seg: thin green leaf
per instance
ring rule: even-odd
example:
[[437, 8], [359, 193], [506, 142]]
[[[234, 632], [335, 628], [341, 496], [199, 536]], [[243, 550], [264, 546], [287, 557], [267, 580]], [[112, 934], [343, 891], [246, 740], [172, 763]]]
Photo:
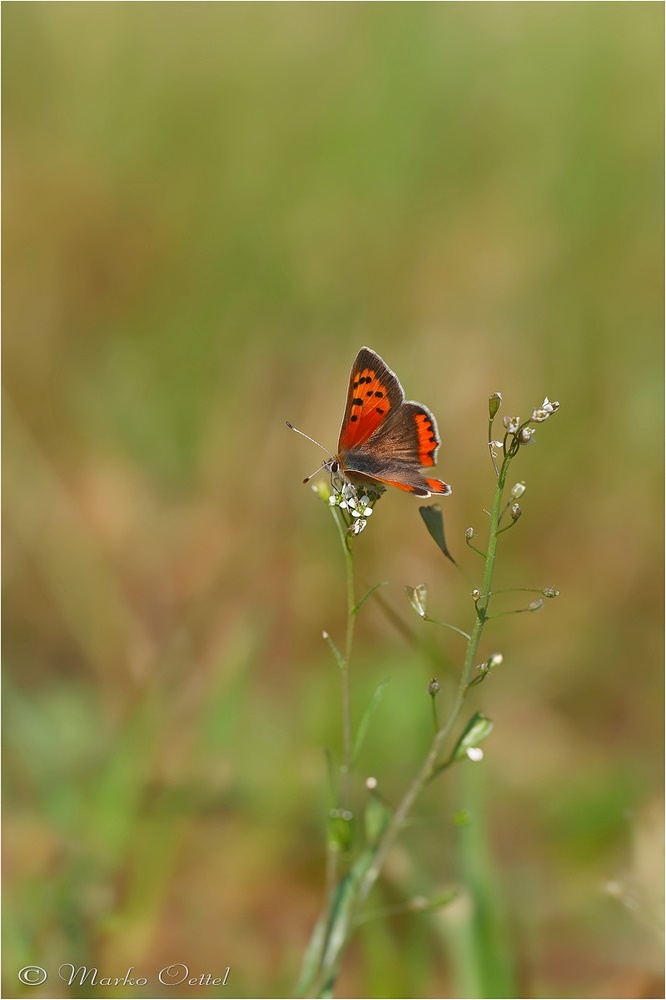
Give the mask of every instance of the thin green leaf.
[[386, 680], [379, 685], [375, 690], [367, 706], [359, 724], [352, 754], [352, 764], [356, 763], [359, 754], [366, 736], [370, 721], [378, 706], [382, 698], [384, 690], [389, 682]]
[[431, 898], [416, 897], [403, 904], [378, 908], [362, 914], [357, 917], [355, 922], [356, 926], [372, 920], [383, 919], [390, 916], [430, 912], [443, 907], [454, 901], [459, 895], [459, 890], [450, 890], [441, 893]]
[[310, 993], [319, 970], [325, 944], [328, 921], [328, 915], [324, 912], [318, 920], [308, 943], [304, 956], [298, 981], [295, 987], [295, 992], [298, 997]]
[[326, 974], [325, 989], [335, 979], [342, 952], [351, 930], [351, 924], [357, 899], [359, 887], [363, 878], [375, 859], [375, 849], [373, 848], [362, 853], [337, 888], [331, 910], [326, 943], [321, 968]]
[[494, 723], [484, 715], [479, 712], [472, 717], [460, 738], [451, 756], [451, 760], [458, 760], [465, 756], [469, 749], [477, 747], [485, 740], [492, 730]]
[[389, 581], [383, 581], [376, 584], [367, 591], [367, 592], [356, 605], [352, 610], [352, 615], [356, 615], [359, 611], [362, 606], [369, 597], [377, 590], [382, 587], [387, 585]]
[[337, 647], [328, 633], [325, 630], [322, 634], [324, 639], [327, 643], [333, 654], [340, 669], [345, 670], [347, 665], [344, 657]]
[[447, 545], [445, 537], [443, 517], [440, 504], [433, 504], [428, 506], [420, 506], [419, 511], [429, 533], [444, 555], [455, 565], [457, 564]]
[[447, 905], [459, 896], [459, 890], [455, 889], [442, 892], [427, 900], [424, 905], [418, 905], [412, 904], [411, 909], [420, 912], [428, 912], [442, 907]]

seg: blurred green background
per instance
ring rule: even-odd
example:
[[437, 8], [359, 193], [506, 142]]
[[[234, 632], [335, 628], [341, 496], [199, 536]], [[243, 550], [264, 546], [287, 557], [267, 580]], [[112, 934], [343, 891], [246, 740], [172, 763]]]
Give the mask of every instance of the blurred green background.
[[[494, 483], [485, 442], [488, 394], [500, 388], [507, 412], [526, 416], [548, 394], [562, 405], [513, 467], [528, 486], [521, 523], [502, 539], [498, 586], [558, 586], [562, 596], [539, 614], [502, 618], [487, 633], [482, 655], [500, 649], [505, 662], [469, 703], [495, 720], [483, 767], [466, 764], [430, 787], [390, 864], [375, 906], [481, 879], [494, 900], [495, 938], [508, 973], [486, 988], [485, 997], [662, 997], [662, 657], [663, 5], [604, 3], [7, 4], [3, 6], [5, 996], [76, 996], [56, 979], [61, 962], [99, 966], [101, 976], [146, 975], [151, 987], [83, 989], [79, 995], [173, 996], [154, 980], [161, 967], [185, 962], [193, 975], [232, 973], [226, 989], [193, 987], [184, 995], [291, 996], [301, 954], [322, 898], [325, 746], [340, 751], [338, 677], [320, 630], [339, 638], [344, 627], [344, 568], [331, 516], [300, 481], [322, 458], [317, 449], [285, 430], [286, 418], [334, 449], [352, 360], [362, 343], [384, 355], [407, 391], [436, 412], [443, 440], [438, 471], [455, 491], [444, 503], [450, 545], [470, 573], [480, 569], [462, 539], [468, 524], [482, 533]], [[427, 537], [413, 498], [390, 490], [357, 545], [359, 588], [390, 581], [359, 617], [352, 684], [356, 718], [376, 685], [390, 677], [358, 775], [375, 774], [388, 801], [397, 801], [430, 740], [429, 676], [455, 677], [463, 650], [456, 636], [420, 623], [404, 600], [403, 585], [428, 582], [433, 615], [470, 627], [469, 588]], [[461, 996], [466, 988], [461, 909], [366, 924], [344, 967], [340, 996]], [[29, 963], [46, 967], [51, 979], [40, 988], [20, 987], [16, 971]], [[471, 839], [452, 820], [469, 806]]]

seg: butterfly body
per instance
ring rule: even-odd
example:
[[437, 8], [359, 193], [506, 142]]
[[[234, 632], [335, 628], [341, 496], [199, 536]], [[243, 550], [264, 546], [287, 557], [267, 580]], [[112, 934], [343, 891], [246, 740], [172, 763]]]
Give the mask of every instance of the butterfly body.
[[339, 437], [338, 453], [323, 466], [333, 475], [337, 475], [353, 484], [358, 477], [373, 480], [424, 497], [434, 494], [447, 495], [451, 493], [450, 486], [438, 479], [423, 476], [420, 469], [434, 466], [440, 442], [437, 425], [433, 415], [423, 404], [405, 400], [402, 387], [397, 377], [377, 353], [364, 346], [358, 353], [351, 370], [346, 405]]

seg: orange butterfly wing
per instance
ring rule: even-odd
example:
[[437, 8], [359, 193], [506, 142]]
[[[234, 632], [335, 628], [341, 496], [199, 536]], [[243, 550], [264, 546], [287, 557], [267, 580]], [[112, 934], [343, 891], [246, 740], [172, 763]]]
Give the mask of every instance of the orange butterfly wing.
[[339, 453], [358, 447], [368, 440], [387, 418], [388, 414], [398, 408], [404, 399], [404, 393], [398, 379], [378, 355], [368, 347], [363, 347], [358, 354], [351, 369], [346, 405], [341, 427], [338, 446]]
[[420, 467], [434, 466], [440, 441], [435, 418], [426, 407], [414, 402], [405, 402], [403, 389], [396, 375], [374, 351], [364, 346], [360, 351], [352, 367], [345, 410], [340, 434], [337, 460], [342, 472], [359, 474], [425, 497], [433, 493], [445, 495], [451, 492], [450, 486], [437, 479], [425, 479], [420, 472]]

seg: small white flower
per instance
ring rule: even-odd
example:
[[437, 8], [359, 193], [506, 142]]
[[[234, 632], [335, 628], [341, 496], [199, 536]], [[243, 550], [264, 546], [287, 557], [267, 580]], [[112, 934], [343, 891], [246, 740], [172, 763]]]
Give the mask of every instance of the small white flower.
[[367, 521], [363, 518], [359, 518], [351, 524], [349, 529], [353, 534], [357, 535], [361, 533], [367, 525]]
[[503, 441], [490, 441], [489, 444], [491, 455], [493, 459], [497, 458], [498, 451], [503, 447]]
[[349, 510], [353, 517], [357, 517], [357, 518], [370, 516], [372, 513], [372, 508], [368, 506], [369, 498], [365, 495], [360, 498], [350, 498], [347, 504]]
[[560, 405], [558, 401], [551, 402], [546, 396], [541, 406], [533, 412], [531, 419], [536, 422], [542, 422], [558, 410]]
[[501, 665], [503, 661], [503, 654], [499, 653], [492, 653], [488, 659], [488, 666], [490, 670], [497, 666]]
[[535, 432], [533, 428], [523, 427], [518, 437], [519, 441], [522, 445], [526, 445], [532, 443], [534, 436]]
[[505, 427], [510, 434], [514, 434], [517, 432], [520, 425], [520, 418], [516, 416], [514, 417], [509, 416], [505, 416], [503, 421]]
[[469, 747], [466, 751], [466, 755], [470, 761], [477, 762], [482, 760], [484, 756], [484, 752], [482, 748], [478, 747]]
[[515, 499], [519, 499], [526, 491], [526, 486], [524, 482], [519, 482], [514, 485], [511, 491], [511, 497]]

